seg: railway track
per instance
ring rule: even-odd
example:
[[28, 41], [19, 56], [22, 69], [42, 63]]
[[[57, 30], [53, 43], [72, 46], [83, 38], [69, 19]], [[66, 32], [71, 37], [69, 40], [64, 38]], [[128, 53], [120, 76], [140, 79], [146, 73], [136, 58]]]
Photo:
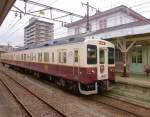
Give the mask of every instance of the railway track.
[[125, 101], [115, 98], [114, 98], [110, 96], [104, 95], [98, 96], [99, 95], [91, 97], [89, 99], [94, 101], [98, 103], [104, 104], [105, 105], [110, 106], [119, 110], [124, 111], [135, 116], [140, 117], [150, 117], [150, 109], [142, 106], [138, 105]]
[[11, 78], [6, 74], [4, 72], [0, 71], [0, 80], [4, 85], [5, 86], [6, 86], [10, 93], [13, 95], [16, 100], [22, 107], [27, 113], [29, 116], [34, 117], [63, 117], [67, 116], [65, 114], [59, 111], [52, 106], [48, 103], [39, 97], [31, 91], [25, 87], [20, 83], [19, 83], [15, 80]]
[[[146, 108], [145, 109], [142, 107], [138, 108], [140, 107], [137, 108], [138, 105], [131, 104], [127, 102], [122, 101], [117, 99], [115, 99], [111, 97], [105, 96], [96, 95], [94, 96], [87, 96], [89, 97], [85, 96], [84, 97], [82, 95], [81, 98], [83, 97], [83, 98], [85, 97], [85, 100], [89, 100], [97, 103], [98, 104], [106, 105], [106, 107], [112, 107], [110, 108], [115, 109], [115, 112], [120, 112], [118, 111], [125, 113], [127, 113], [127, 117], [129, 115], [131, 115], [139, 117], [149, 117], [150, 113], [150, 110]], [[6, 76], [10, 77], [7, 75], [11, 75], [6, 73]], [[17, 82], [21, 82], [18, 80], [18, 81], [15, 79]], [[66, 115], [61, 115], [64, 116]], [[19, 77], [21, 77], [20, 75]], [[26, 84], [25, 82], [24, 84]], [[29, 85], [28, 83], [27, 85]], [[53, 116], [55, 116], [54, 114]], [[29, 91], [29, 88], [28, 89]]]

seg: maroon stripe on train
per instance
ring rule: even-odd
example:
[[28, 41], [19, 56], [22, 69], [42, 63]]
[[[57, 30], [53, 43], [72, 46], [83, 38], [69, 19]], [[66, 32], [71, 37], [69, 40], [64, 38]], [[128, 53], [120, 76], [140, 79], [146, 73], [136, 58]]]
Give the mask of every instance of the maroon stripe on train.
[[93, 68], [95, 72], [96, 73], [88, 74], [87, 75], [87, 71], [91, 68], [75, 67], [62, 65], [58, 65], [42, 63], [29, 62], [15, 61], [10, 60], [8, 61], [9, 60], [6, 61], [5, 59], [4, 63], [5, 63], [21, 67], [28, 69], [29, 69], [43, 73], [46, 73], [47, 74], [56, 76], [61, 77], [65, 79], [76, 81], [78, 82], [78, 81], [85, 84], [92, 83], [96, 81], [97, 81], [97, 68]]

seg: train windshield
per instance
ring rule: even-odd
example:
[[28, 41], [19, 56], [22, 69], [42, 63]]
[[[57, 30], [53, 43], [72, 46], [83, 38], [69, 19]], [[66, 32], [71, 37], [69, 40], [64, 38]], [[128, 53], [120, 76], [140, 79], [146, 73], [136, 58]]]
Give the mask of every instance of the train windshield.
[[114, 48], [108, 47], [108, 64], [114, 64]]
[[87, 64], [97, 64], [97, 46], [95, 45], [87, 45]]

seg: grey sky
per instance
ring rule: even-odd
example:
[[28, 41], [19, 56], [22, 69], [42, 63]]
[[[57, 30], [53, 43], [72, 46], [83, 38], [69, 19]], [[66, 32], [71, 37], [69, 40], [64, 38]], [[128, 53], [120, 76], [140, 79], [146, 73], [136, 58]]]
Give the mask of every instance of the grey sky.
[[[82, 15], [84, 16], [86, 12], [86, 7], [82, 7], [81, 2], [85, 2], [83, 3], [89, 2], [90, 4], [91, 5], [97, 8], [101, 11], [102, 11], [118, 6], [123, 4], [131, 8], [142, 15], [148, 18], [150, 17], [150, 0], [109, 0], [31, 0], [33, 1], [37, 1], [44, 4], [53, 6], [54, 7], [68, 11], [78, 14]], [[6, 44], [11, 43], [9, 44], [17, 46], [21, 46], [23, 45], [24, 35], [24, 30], [23, 30], [26, 25], [28, 25], [28, 21], [31, 16], [23, 16], [20, 20], [18, 15], [15, 19], [15, 13], [13, 12], [9, 12], [9, 13], [5, 20], [0, 28], [0, 44]], [[67, 30], [63, 28], [61, 28], [61, 24], [57, 22], [52, 22], [55, 23], [55, 37], [59, 37], [64, 36], [67, 32]], [[23, 9], [24, 5], [22, 1], [21, 3], [19, 0], [16, 0], [18, 1], [14, 4], [18, 7]], [[29, 5], [29, 6], [28, 10], [32, 9], [33, 10], [40, 9], [32, 5]], [[70, 17], [66, 17], [68, 18], [62, 19], [65, 21], [70, 21]], [[91, 10], [90, 13], [90, 15], [94, 14], [96, 12]], [[55, 16], [56, 17], [60, 15], [62, 15], [58, 13], [56, 13]], [[77, 20], [74, 17], [73, 16], [73, 21]], [[45, 16], [46, 15], [49, 13], [45, 12]], [[41, 19], [39, 20], [43, 20], [45, 19]], [[47, 21], [49, 20], [44, 20]]]

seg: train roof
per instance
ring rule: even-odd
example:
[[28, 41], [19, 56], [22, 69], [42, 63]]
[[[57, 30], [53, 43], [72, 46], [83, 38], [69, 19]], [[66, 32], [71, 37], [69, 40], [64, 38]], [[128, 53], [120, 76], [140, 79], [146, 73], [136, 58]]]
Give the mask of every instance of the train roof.
[[15, 51], [28, 50], [29, 49], [40, 48], [48, 46], [53, 46], [67, 44], [72, 43], [83, 42], [85, 39], [85, 37], [81, 36], [67, 36], [69, 37], [65, 37], [51, 40], [43, 42], [38, 44], [34, 44], [30, 46], [26, 47], [17, 48], [17, 50]]

